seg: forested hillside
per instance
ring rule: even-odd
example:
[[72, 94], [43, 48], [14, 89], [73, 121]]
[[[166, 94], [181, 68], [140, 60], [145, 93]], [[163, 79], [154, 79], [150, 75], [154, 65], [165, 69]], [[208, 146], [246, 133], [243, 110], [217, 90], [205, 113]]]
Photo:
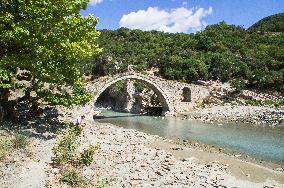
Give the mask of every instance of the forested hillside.
[[92, 62], [96, 64], [94, 71], [95, 75], [113, 74], [125, 71], [129, 64], [133, 64], [136, 71], [143, 71], [155, 67], [160, 69], [160, 74], [163, 78], [190, 82], [198, 80], [218, 79], [225, 81], [234, 79], [236, 84], [241, 87], [245, 86], [252, 87], [282, 89], [284, 81], [284, 32], [270, 34], [257, 32], [248, 31], [238, 26], [231, 25], [221, 22], [221, 23], [209, 26], [203, 31], [195, 34], [185, 34], [181, 33], [173, 34], [154, 31], [146, 32], [139, 30], [131, 30], [123, 28], [114, 31], [108, 30], [102, 30], [99, 43], [103, 50], [101, 55]]
[[280, 14], [273, 15], [265, 18], [259, 21], [250, 27], [248, 30], [255, 32], [259, 31], [262, 32], [284, 32], [284, 13], [280, 13]]

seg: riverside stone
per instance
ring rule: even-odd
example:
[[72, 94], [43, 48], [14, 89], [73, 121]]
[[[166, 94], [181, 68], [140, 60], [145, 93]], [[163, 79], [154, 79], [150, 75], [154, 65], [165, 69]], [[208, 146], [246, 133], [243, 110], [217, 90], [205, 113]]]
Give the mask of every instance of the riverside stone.
[[[97, 169], [100, 169], [100, 176], [105, 178], [105, 180], [109, 180], [109, 187], [130, 187], [134, 186], [141, 187], [147, 187], [148, 185], [152, 187], [187, 187], [192, 184], [193, 180], [199, 180], [196, 182], [204, 182], [201, 177], [216, 172], [211, 169], [221, 169], [215, 164], [210, 164], [216, 168], [207, 168], [207, 166], [193, 163], [192, 160], [184, 160], [183, 162], [174, 158], [171, 154], [165, 151], [146, 147], [149, 143], [158, 139], [160, 137], [155, 137], [132, 130], [126, 130], [107, 125], [98, 125], [91, 127], [92, 131], [86, 129], [84, 133], [89, 136], [84, 137], [81, 142], [86, 142], [89, 144], [101, 143], [101, 149], [96, 152], [95, 161]], [[105, 135], [99, 131], [103, 126]], [[131, 144], [127, 142], [131, 139]], [[203, 171], [199, 173], [194, 173], [194, 172]]]
[[84, 136], [81, 140], [79, 150], [89, 145], [95, 145], [100, 142], [101, 148], [95, 152], [94, 162], [91, 166], [91, 170], [85, 170], [83, 174], [87, 177], [93, 177], [93, 174], [100, 177], [104, 182], [107, 182], [108, 187], [176, 187], [180, 188], [187, 187], [225, 187], [229, 185], [229, 187], [250, 187], [248, 186], [240, 186], [234, 182], [227, 182], [224, 180], [228, 179], [229, 173], [226, 165], [223, 165], [218, 162], [212, 162], [204, 164], [200, 164], [197, 158], [189, 158], [177, 159], [171, 152], [191, 152], [186, 148], [179, 146], [175, 148], [182, 148], [182, 151], [171, 150], [167, 151], [160, 149], [150, 147], [151, 143], [158, 142], [165, 140], [169, 143], [174, 143], [172, 140], [166, 139], [129, 129], [125, 129], [108, 124], [96, 123], [91, 126], [86, 126], [83, 131]]

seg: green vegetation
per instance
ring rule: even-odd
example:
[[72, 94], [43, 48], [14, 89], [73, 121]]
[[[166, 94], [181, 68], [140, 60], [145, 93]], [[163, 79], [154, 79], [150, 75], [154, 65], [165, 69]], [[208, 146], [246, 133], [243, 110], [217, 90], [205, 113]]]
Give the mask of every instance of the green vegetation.
[[120, 81], [119, 81], [115, 83], [112, 87], [114, 90], [115, 91], [121, 92], [125, 91], [125, 89], [126, 81], [122, 81], [124, 80]]
[[30, 143], [30, 141], [28, 137], [22, 133], [17, 133], [13, 134], [6, 132], [8, 131], [0, 130], [0, 162], [4, 160], [5, 159], [7, 155], [11, 154], [13, 151], [18, 150], [26, 150], [28, 147]]
[[224, 101], [221, 100], [213, 97], [211, 96], [207, 96], [209, 97], [206, 97], [197, 104], [197, 107], [201, 107], [203, 108], [210, 105], [214, 104], [215, 105], [220, 105], [218, 106], [223, 105], [224, 105]]
[[269, 16], [259, 21], [250, 27], [248, 30], [254, 32], [284, 32], [284, 13], [280, 13], [275, 15]]
[[284, 106], [284, 99], [272, 100], [265, 100], [263, 101], [255, 99], [246, 99], [245, 102], [248, 105], [256, 106], [263, 105], [275, 106], [276, 107]]
[[[99, 34], [96, 30], [97, 19], [92, 16], [83, 17], [80, 13], [81, 10], [86, 8], [89, 1], [65, 0], [54, 1], [50, 0], [41, 1], [35, 0], [23, 1], [25, 0], [2, 0], [0, 4], [1, 9], [0, 14], [0, 94], [0, 105], [4, 107], [6, 116], [8, 113], [10, 117], [14, 114], [13, 109], [16, 103], [22, 101], [36, 105], [38, 101], [45, 101], [51, 104], [59, 104], [67, 106], [85, 103], [91, 98], [85, 91], [84, 86], [81, 80], [80, 69], [84, 70], [84, 62], [101, 52], [96, 43]], [[17, 89], [23, 89], [25, 96], [12, 102], [8, 100], [10, 93]], [[31, 91], [36, 94], [31, 97]]]
[[233, 80], [231, 84], [232, 84], [232, 85], [235, 89], [238, 93], [239, 92], [243, 90], [245, 88], [246, 84], [245, 80], [240, 78]]
[[268, 105], [274, 105], [276, 107], [284, 106], [284, 99], [280, 99], [276, 100], [266, 100], [264, 103]]
[[60, 174], [61, 174], [60, 181], [66, 184], [71, 187], [86, 187], [92, 185], [92, 182], [83, 176], [83, 167], [90, 166], [93, 161], [93, 156], [95, 152], [100, 146], [98, 145], [94, 146], [90, 146], [79, 153], [77, 151], [79, 146], [80, 136], [82, 132], [82, 128], [78, 125], [74, 125], [71, 123], [67, 125], [67, 129], [58, 135], [58, 141], [53, 149], [54, 156], [53, 161], [55, 167], [59, 168]]
[[222, 22], [218, 24], [209, 26], [204, 31], [193, 34], [185, 34], [181, 33], [173, 34], [154, 31], [145, 32], [140, 30], [130, 30], [125, 28], [121, 28], [113, 31], [109, 30], [102, 30], [101, 35], [98, 41], [103, 51], [97, 58], [92, 61], [95, 66], [93, 73], [96, 75], [110, 75], [126, 71], [129, 64], [133, 64], [136, 71], [143, 72], [152, 68], [152, 67], [159, 68], [159, 74], [166, 79], [177, 80], [187, 82], [192, 82], [200, 79], [204, 80], [217, 79], [224, 81], [228, 81], [233, 79], [237, 80], [236, 86], [240, 89], [247, 87], [253, 87], [263, 89], [268, 88], [278, 90], [283, 90], [284, 76], [284, 32], [268, 34], [248, 31], [238, 26], [230, 25]]
[[12, 140], [12, 136], [5, 132], [6, 131], [1, 131], [0, 134], [0, 162], [4, 160], [6, 158], [7, 154], [8, 154], [12, 151], [13, 147]]
[[71, 125], [73, 124], [68, 125], [67, 123], [67, 126], [72, 126], [66, 130], [65, 134], [60, 135], [59, 141], [53, 149], [53, 150], [55, 157], [53, 158], [53, 162], [57, 164], [65, 164], [69, 162], [74, 156], [76, 152], [76, 150], [78, 146], [78, 138], [80, 135], [82, 131], [82, 128], [79, 126], [73, 126]]
[[247, 99], [246, 101], [245, 99], [245, 104], [253, 106], [258, 106], [262, 104], [260, 100], [252, 99]]
[[13, 146], [14, 148], [19, 149], [25, 149], [29, 144], [30, 143], [28, 138], [25, 134], [21, 133], [17, 133], [15, 134], [15, 138], [16, 139], [12, 140]]

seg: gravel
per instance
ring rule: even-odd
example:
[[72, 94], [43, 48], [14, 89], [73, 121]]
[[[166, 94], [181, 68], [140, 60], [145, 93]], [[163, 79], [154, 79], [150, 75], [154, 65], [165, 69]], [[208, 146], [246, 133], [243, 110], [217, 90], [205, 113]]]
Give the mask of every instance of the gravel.
[[209, 108], [201, 109], [197, 109], [193, 114], [192, 113], [190, 118], [193, 119], [198, 119], [207, 122], [238, 122], [254, 124], [258, 125], [262, 125], [277, 126], [284, 122], [284, 112], [280, 110], [278, 110], [274, 108], [265, 107], [251, 106], [236, 106], [228, 105], [226, 106], [216, 106]]

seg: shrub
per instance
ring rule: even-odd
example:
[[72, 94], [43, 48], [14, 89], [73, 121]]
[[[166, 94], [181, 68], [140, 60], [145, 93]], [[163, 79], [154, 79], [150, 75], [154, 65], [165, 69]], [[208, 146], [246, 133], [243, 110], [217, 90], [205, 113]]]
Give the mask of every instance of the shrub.
[[21, 133], [11, 134], [6, 131], [0, 130], [0, 161], [3, 161], [6, 157], [9, 154], [13, 152], [13, 150], [23, 149], [27, 149], [28, 146], [30, 142], [28, 136], [27, 136], [23, 133]]
[[270, 105], [274, 105], [275, 107], [279, 107], [284, 106], [284, 99], [280, 99], [276, 100], [268, 100], [264, 101], [265, 104]]
[[81, 132], [82, 134], [82, 129], [79, 125], [75, 125], [71, 123], [66, 124], [67, 129], [58, 136], [58, 141], [53, 150], [54, 156], [53, 161], [59, 169], [61, 174], [60, 181], [72, 187], [87, 187], [93, 183], [89, 180], [83, 176], [83, 167], [90, 166], [93, 161], [93, 157], [94, 153], [100, 146], [98, 145], [94, 146], [90, 146], [82, 151], [81, 153], [77, 154], [77, 150], [79, 145], [80, 138]]
[[245, 100], [245, 102], [247, 105], [258, 106], [262, 104], [260, 100], [252, 99], [249, 99]]
[[84, 178], [77, 170], [78, 169], [72, 168], [69, 169], [62, 173], [62, 177], [61, 177], [60, 181], [67, 184], [68, 185], [72, 187], [85, 187], [83, 186], [87, 184], [87, 183]]
[[126, 87], [125, 86], [126, 82], [124, 81], [119, 81], [115, 83], [113, 87], [113, 90], [116, 91], [120, 92], [124, 92]]
[[26, 148], [29, 144], [29, 140], [27, 136], [22, 133], [17, 133], [15, 136], [15, 137], [12, 141], [14, 148], [19, 149], [26, 149]]
[[203, 108], [209, 105], [215, 104], [218, 105], [223, 105], [223, 101], [220, 100], [216, 98], [209, 96], [206, 97], [196, 105], [199, 107], [202, 107]]
[[82, 128], [78, 125], [74, 125], [70, 124], [69, 127], [63, 134], [59, 136], [59, 141], [53, 149], [53, 150], [55, 157], [53, 158], [53, 162], [59, 164], [65, 164], [69, 162], [74, 158], [76, 150], [78, 146], [78, 139], [77, 137], [81, 134], [82, 130]]
[[239, 92], [241, 91], [245, 88], [246, 84], [246, 81], [244, 79], [240, 78], [239, 78], [237, 79], [236, 79], [232, 81], [232, 85], [235, 89], [238, 93]]
[[81, 151], [79, 158], [77, 159], [78, 161], [78, 165], [81, 166], [87, 166], [91, 165], [91, 164], [93, 161], [93, 156], [95, 152], [100, 146], [98, 144], [97, 146], [93, 147], [95, 146], [91, 146], [83, 151], [82, 153]]

